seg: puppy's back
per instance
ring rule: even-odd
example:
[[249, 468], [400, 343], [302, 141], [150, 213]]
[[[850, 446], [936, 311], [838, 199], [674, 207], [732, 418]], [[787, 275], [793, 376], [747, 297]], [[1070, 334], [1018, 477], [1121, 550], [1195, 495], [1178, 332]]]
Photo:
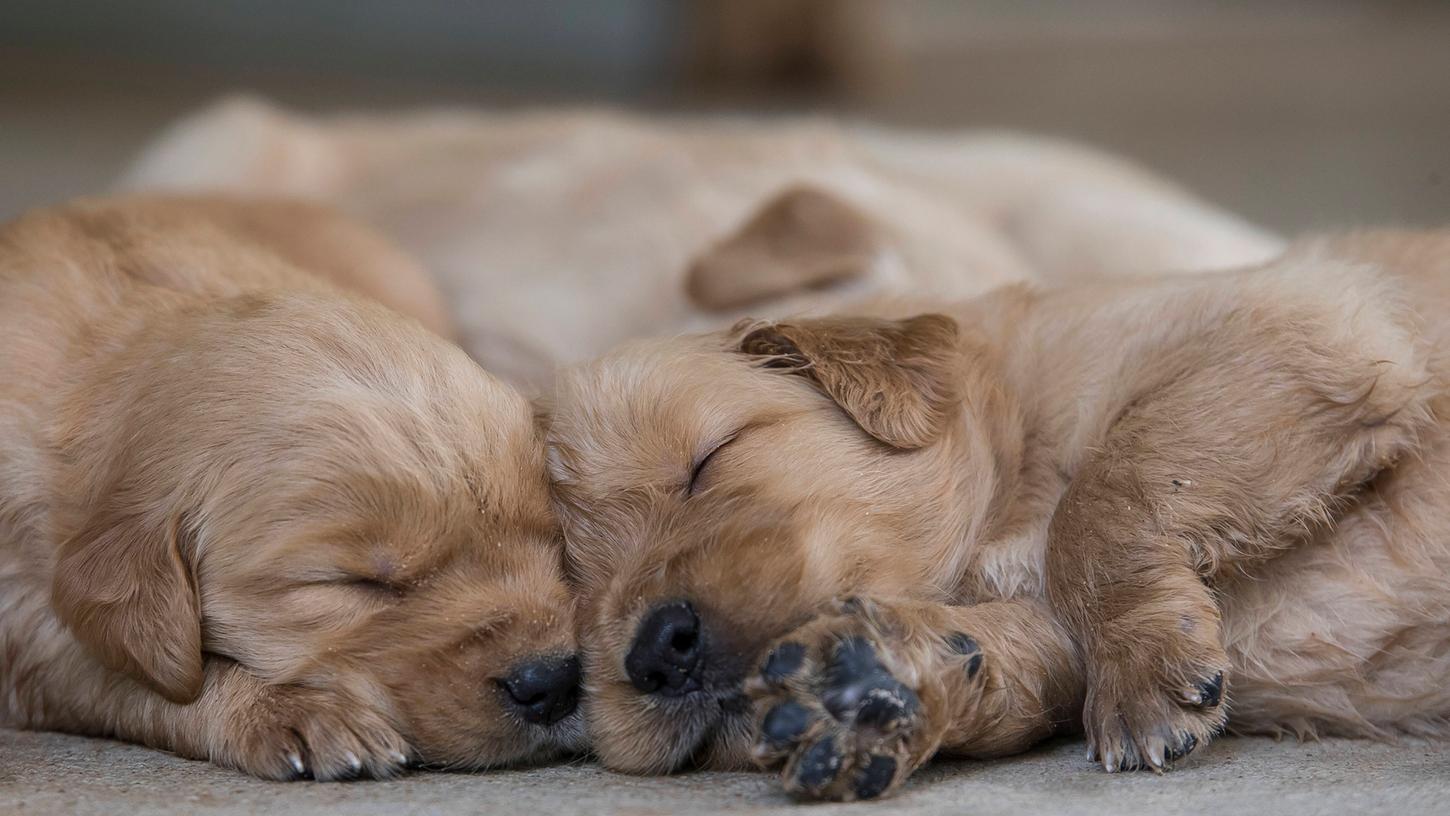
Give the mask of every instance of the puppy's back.
[[411, 259], [369, 228], [324, 206], [294, 200], [216, 196], [149, 196], [87, 200], [24, 217], [0, 232], [0, 252], [17, 253], [37, 261], [68, 259], [74, 271], [95, 278], [65, 281], [72, 292], [113, 276], [112, 286], [132, 281], [203, 296], [225, 296], [256, 289], [322, 289], [322, 281], [361, 294], [415, 319], [442, 337], [453, 333], [442, 299], [428, 275]]

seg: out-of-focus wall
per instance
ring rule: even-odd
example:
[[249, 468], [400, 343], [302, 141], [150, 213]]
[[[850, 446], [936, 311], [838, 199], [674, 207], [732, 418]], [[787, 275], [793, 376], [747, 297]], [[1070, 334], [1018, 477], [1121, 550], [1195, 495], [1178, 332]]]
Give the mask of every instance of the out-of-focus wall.
[[1428, 0], [899, 0], [553, 0], [535, 3], [354, 0], [10, 0], [0, 3], [0, 214], [100, 188], [157, 126], [221, 93], [246, 88], [303, 108], [606, 103], [667, 110], [829, 111], [922, 127], [1007, 127], [1054, 133], [1126, 153], [1265, 224], [1289, 231], [1361, 223], [1450, 223], [1450, 4]]

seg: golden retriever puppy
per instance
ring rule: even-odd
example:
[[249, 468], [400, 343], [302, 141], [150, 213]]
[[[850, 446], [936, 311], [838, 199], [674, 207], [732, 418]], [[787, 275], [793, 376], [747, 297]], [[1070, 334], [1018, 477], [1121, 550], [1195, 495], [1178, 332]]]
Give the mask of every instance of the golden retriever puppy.
[[870, 294], [910, 292], [960, 299], [1015, 281], [1057, 282], [1092, 275], [1225, 267], [1265, 261], [1283, 248], [1277, 238], [1201, 201], [1127, 161], [1074, 145], [1023, 135], [979, 132], [932, 135], [819, 120], [640, 117], [601, 111], [499, 113], [448, 111], [321, 117], [296, 114], [252, 99], [223, 101], [184, 119], [155, 140], [121, 182], [126, 189], [214, 190], [300, 196], [341, 207], [386, 232], [438, 274], [460, 328], [459, 341], [489, 372], [541, 391], [552, 383], [554, 364], [581, 362], [628, 338], [727, 327], [743, 315], [782, 315], [846, 305]]
[[928, 315], [888, 306], [873, 314], [743, 324], [728, 332], [637, 342], [562, 375], [550, 433], [550, 465], [565, 528], [567, 563], [579, 590], [589, 720], [599, 754], [610, 767], [639, 772], [782, 763], [785, 788], [811, 798], [871, 798], [887, 793], [936, 752], [977, 758], [1017, 752], [1052, 734], [1086, 729], [1091, 755], [1107, 769], [1166, 769], [1228, 726], [1250, 733], [1450, 735], [1450, 489], [1441, 475], [1450, 467], [1450, 234], [1379, 234], [1305, 242], [1261, 269], [1037, 290], [1015, 285]]
[[465, 354], [413, 320], [336, 288], [329, 279], [414, 312], [445, 332], [421, 272], [374, 235], [313, 205], [213, 200], [87, 201], [32, 214], [0, 228], [0, 497], [0, 724], [113, 736], [276, 779], [390, 777], [411, 762], [468, 769], [543, 758], [581, 745], [577, 661], [556, 522], [550, 509], [542, 442], [526, 400], [479, 369]]

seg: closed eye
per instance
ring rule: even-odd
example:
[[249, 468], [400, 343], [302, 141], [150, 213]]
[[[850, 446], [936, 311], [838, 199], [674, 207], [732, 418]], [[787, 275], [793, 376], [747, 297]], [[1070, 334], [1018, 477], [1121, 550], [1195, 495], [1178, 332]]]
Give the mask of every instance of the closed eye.
[[718, 453], [736, 439], [739, 435], [738, 431], [724, 439], [720, 442], [704, 456], [699, 459], [693, 468], [686, 489], [687, 495], [693, 496], [700, 487], [702, 476], [705, 472], [707, 467]]
[[405, 587], [399, 583], [363, 576], [348, 576], [328, 583], [337, 586], [341, 586], [361, 592], [365, 592], [379, 597], [392, 598], [401, 597], [405, 591]]

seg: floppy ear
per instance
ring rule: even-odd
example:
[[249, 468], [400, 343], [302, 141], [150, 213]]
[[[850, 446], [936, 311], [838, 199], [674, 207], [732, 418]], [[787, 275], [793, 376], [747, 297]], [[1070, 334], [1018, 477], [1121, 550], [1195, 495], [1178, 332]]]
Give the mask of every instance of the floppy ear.
[[126, 673], [176, 703], [192, 702], [200, 693], [202, 684], [202, 657], [199, 601], [192, 572], [183, 549], [181, 519], [173, 518], [154, 525], [137, 516], [101, 512], [87, 521], [83, 529], [62, 545], [53, 580], [52, 603], [64, 624], [109, 668]]
[[809, 186], [792, 187], [768, 201], [746, 224], [693, 261], [686, 276], [687, 295], [697, 305], [705, 309], [722, 310], [815, 287], [861, 277], [868, 272], [882, 245], [877, 230], [867, 215], [831, 194]]
[[750, 328], [750, 324], [737, 325], [737, 331], [745, 331], [738, 348], [746, 354], [761, 356], [766, 366], [789, 368], [815, 382], [831, 398], [870, 436], [899, 449], [919, 449], [937, 440], [959, 408], [963, 361], [956, 322], [944, 315], [928, 314], [901, 320], [854, 317], [836, 317], [777, 323]]

